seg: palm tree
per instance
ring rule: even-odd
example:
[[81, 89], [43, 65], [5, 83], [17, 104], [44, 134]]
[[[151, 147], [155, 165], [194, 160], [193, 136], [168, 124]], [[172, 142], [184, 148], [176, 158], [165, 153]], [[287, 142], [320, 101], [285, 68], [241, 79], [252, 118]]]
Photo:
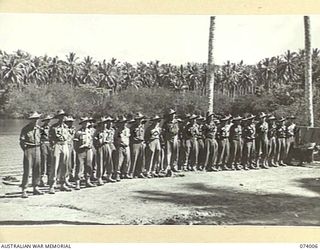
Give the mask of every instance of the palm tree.
[[305, 96], [307, 104], [307, 111], [306, 109], [307, 116], [307, 120], [308, 126], [312, 127], [314, 126], [313, 105], [313, 99], [312, 78], [312, 65], [311, 42], [310, 21], [310, 17], [308, 16], [304, 16], [305, 41], [305, 59], [306, 57], [305, 64]]
[[209, 35], [208, 54], [207, 76], [208, 91], [209, 99], [209, 104], [208, 111], [209, 113], [213, 113], [214, 93], [214, 57], [213, 52], [214, 44], [214, 40], [215, 20], [215, 16], [211, 16], [210, 19]]

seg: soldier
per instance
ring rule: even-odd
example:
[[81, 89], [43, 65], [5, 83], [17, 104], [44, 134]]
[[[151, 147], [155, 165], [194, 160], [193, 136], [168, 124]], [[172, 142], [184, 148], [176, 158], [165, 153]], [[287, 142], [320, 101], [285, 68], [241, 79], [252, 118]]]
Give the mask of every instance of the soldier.
[[185, 129], [186, 127], [189, 123], [189, 117], [192, 115], [188, 113], [184, 116], [184, 119], [179, 122], [179, 121], [177, 118], [179, 129], [178, 135], [179, 147], [179, 164], [177, 165], [180, 165], [182, 171], [188, 171], [187, 165], [185, 165], [186, 146], [186, 140]]
[[185, 145], [186, 149], [185, 154], [185, 161], [184, 165], [191, 171], [196, 171], [198, 166], [198, 162], [199, 148], [198, 144], [199, 126], [197, 123], [196, 119], [198, 116], [194, 114], [189, 117], [189, 122], [186, 126], [185, 129]]
[[160, 164], [161, 148], [160, 137], [161, 133], [161, 129], [160, 124], [161, 118], [157, 115], [150, 119], [151, 123], [151, 124], [147, 129], [145, 134], [146, 146], [146, 156], [147, 160], [146, 169], [146, 177], [150, 178], [153, 177], [158, 177], [157, 171], [158, 173], [159, 171]]
[[55, 194], [55, 187], [58, 170], [59, 171], [60, 191], [71, 191], [71, 189], [66, 185], [65, 180], [66, 175], [69, 156], [68, 140], [69, 136], [69, 129], [65, 123], [65, 118], [66, 114], [63, 110], [59, 110], [54, 118], [58, 119], [58, 122], [51, 126], [50, 133], [50, 137], [49, 137], [53, 152], [52, 157], [52, 164], [50, 168], [49, 175], [49, 194]]
[[65, 118], [65, 122], [68, 128], [69, 135], [68, 138], [67, 142], [69, 151], [69, 155], [68, 159], [66, 175], [66, 185], [70, 187], [72, 187], [74, 186], [70, 184], [69, 180], [72, 181], [74, 180], [74, 173], [75, 169], [76, 155], [74, 149], [74, 138], [76, 130], [75, 126], [73, 125], [74, 119], [72, 116], [69, 116]]
[[230, 144], [230, 168], [233, 170], [241, 170], [242, 168], [241, 164], [242, 156], [243, 143], [242, 136], [242, 128], [241, 123], [242, 117], [238, 116], [232, 119], [233, 123], [231, 127], [230, 128], [230, 138], [229, 136]]
[[276, 138], [277, 128], [276, 121], [275, 123], [276, 118], [272, 115], [273, 116], [268, 117], [269, 126], [268, 133], [268, 157], [270, 161], [269, 167], [270, 166], [277, 167], [279, 166], [275, 159], [277, 154], [277, 142]]
[[22, 193], [21, 198], [28, 198], [27, 191], [28, 182], [30, 171], [32, 171], [32, 177], [33, 195], [41, 195], [44, 193], [38, 189], [40, 182], [40, 168], [41, 170], [40, 161], [40, 144], [41, 130], [39, 125], [38, 125], [41, 114], [35, 112], [31, 113], [28, 118], [31, 122], [23, 128], [20, 135], [20, 146], [24, 152], [23, 163], [23, 175], [21, 187], [22, 187]]
[[107, 182], [113, 183], [116, 182], [112, 177], [112, 175], [114, 172], [114, 165], [113, 161], [115, 149], [114, 142], [115, 129], [112, 126], [112, 122], [115, 120], [109, 116], [107, 117], [101, 117], [99, 124], [100, 126], [95, 135], [94, 138], [97, 154], [97, 175], [98, 185], [100, 186], [104, 184], [102, 178], [106, 170], [107, 173]]
[[261, 158], [262, 162], [262, 166], [260, 167], [267, 169], [268, 167], [268, 124], [266, 121], [266, 114], [262, 112], [259, 116], [260, 121], [256, 124], [256, 154], [257, 152], [256, 159], [256, 167], [259, 168], [260, 160]]
[[123, 178], [127, 179], [131, 179], [134, 177], [131, 175], [129, 175], [130, 166], [131, 162], [130, 157], [130, 148], [129, 144], [130, 138], [130, 131], [128, 127], [127, 126], [127, 119], [124, 117], [122, 117], [117, 120], [118, 126], [118, 127], [115, 133], [116, 158], [117, 161], [113, 180], [114, 179], [119, 182], [121, 180], [120, 176], [122, 173]]
[[297, 135], [299, 130], [294, 122], [295, 118], [296, 120], [295, 116], [291, 116], [287, 118], [289, 122], [287, 126], [286, 146], [286, 164], [291, 165], [292, 163], [292, 156], [294, 148], [296, 144], [296, 135]]
[[221, 124], [218, 128], [217, 134], [218, 144], [218, 166], [224, 170], [230, 170], [227, 166], [229, 159], [230, 148], [229, 139], [230, 129], [230, 125], [228, 122], [231, 118], [230, 116], [226, 116], [220, 119], [221, 123]]
[[172, 109], [170, 109], [168, 113], [165, 116], [165, 120], [163, 126], [163, 132], [162, 130], [164, 141], [165, 147], [166, 163], [167, 165], [164, 171], [167, 175], [168, 176], [172, 176], [172, 171], [177, 171], [178, 159], [178, 142], [179, 126], [178, 122], [175, 117], [176, 112]]
[[199, 150], [198, 155], [198, 169], [201, 170], [205, 170], [204, 164], [205, 158], [204, 141], [203, 128], [205, 119], [204, 117], [200, 115], [197, 119], [197, 122], [199, 126], [198, 129], [199, 134], [197, 135], [198, 149]]
[[144, 125], [143, 118], [146, 118], [141, 113], [137, 113], [136, 117], [134, 119], [133, 124], [130, 129], [130, 142], [131, 160], [131, 164], [130, 171], [129, 172], [130, 176], [141, 178], [146, 178], [143, 174], [145, 167], [145, 143], [144, 138], [145, 130]]
[[256, 117], [251, 114], [243, 120], [244, 123], [242, 135], [243, 135], [243, 167], [244, 171], [250, 169], [248, 168], [255, 169], [253, 162], [254, 158], [255, 148], [255, 138], [256, 134], [255, 125], [253, 119]]
[[277, 134], [276, 132], [277, 138], [277, 155], [276, 159], [277, 165], [283, 166], [287, 166], [286, 165], [284, 162], [284, 161], [286, 158], [286, 144], [287, 128], [285, 124], [285, 120], [287, 120], [283, 117], [281, 117], [278, 122], [279, 122], [277, 129]]
[[43, 123], [41, 127], [41, 144], [40, 148], [41, 152], [41, 170], [40, 187], [44, 187], [45, 186], [44, 179], [43, 181], [45, 174], [47, 177], [47, 183], [49, 179], [48, 177], [51, 163], [51, 158], [52, 150], [50, 146], [49, 137], [50, 126], [49, 125], [50, 121], [53, 117], [51, 115], [47, 115], [42, 121]]
[[[97, 173], [97, 153], [95, 148], [93, 145], [92, 150], [92, 170], [91, 181], [97, 181], [96, 175]], [[93, 117], [89, 117], [89, 128], [91, 132], [92, 138], [93, 139], [96, 132], [96, 128], [98, 124], [97, 124], [95, 119]]]
[[218, 171], [216, 164], [217, 164], [218, 144], [216, 138], [217, 129], [217, 125], [220, 121], [214, 118], [214, 114], [208, 114], [207, 116], [206, 123], [203, 127], [203, 133], [205, 140], [205, 156], [204, 169], [208, 171]]
[[92, 173], [93, 151], [92, 152], [93, 144], [93, 139], [92, 130], [90, 126], [92, 119], [88, 117], [81, 117], [79, 124], [82, 126], [76, 132], [74, 138], [74, 146], [76, 153], [76, 157], [77, 161], [75, 175], [76, 185], [75, 189], [80, 191], [80, 182], [83, 177], [85, 177], [86, 187], [92, 187], [96, 186], [91, 182]]

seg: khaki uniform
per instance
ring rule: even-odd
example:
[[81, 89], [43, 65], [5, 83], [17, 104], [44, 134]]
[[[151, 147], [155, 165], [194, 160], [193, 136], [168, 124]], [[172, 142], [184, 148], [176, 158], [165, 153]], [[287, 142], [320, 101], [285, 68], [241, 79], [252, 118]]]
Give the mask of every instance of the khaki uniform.
[[229, 139], [230, 141], [230, 159], [229, 161], [232, 168], [236, 167], [239, 168], [240, 163], [241, 165], [242, 155], [243, 146], [242, 133], [242, 127], [239, 123], [239, 125], [233, 124], [230, 129], [230, 135]]
[[275, 124], [273, 125], [269, 125], [268, 136], [268, 156], [270, 160], [271, 165], [274, 165], [276, 160], [277, 152], [277, 136], [276, 138], [277, 130], [277, 125]]
[[145, 146], [144, 135], [145, 133], [144, 124], [135, 125], [137, 124], [135, 124], [131, 127], [130, 132], [131, 135], [130, 140], [131, 162], [131, 165], [129, 173], [130, 175], [137, 176], [144, 172], [145, 170]]
[[93, 141], [92, 130], [89, 128], [80, 128], [75, 134], [74, 138], [76, 155], [76, 159], [77, 163], [76, 162], [75, 180], [78, 181], [82, 179], [83, 176], [88, 181], [92, 177], [92, 173], [93, 151], [92, 152], [93, 145]]
[[216, 139], [217, 127], [214, 123], [210, 123], [212, 124], [205, 124], [203, 128], [203, 134], [205, 138], [205, 160], [204, 165], [205, 169], [209, 170], [211, 168], [215, 168], [217, 164], [218, 148], [218, 143]]
[[167, 166], [165, 170], [173, 169], [177, 169], [178, 161], [179, 150], [178, 147], [178, 139], [179, 127], [178, 122], [175, 118], [171, 121], [166, 121], [163, 126], [163, 130], [162, 131], [165, 145], [165, 149], [166, 161]]
[[40, 148], [41, 152], [41, 177], [43, 177], [46, 175], [48, 176], [50, 170], [52, 150], [50, 145], [49, 138], [50, 127], [49, 125], [45, 125], [41, 127], [41, 144]]
[[145, 134], [146, 138], [146, 171], [147, 175], [153, 173], [153, 174], [160, 171], [160, 167], [161, 147], [160, 139], [161, 131], [161, 127], [157, 126], [155, 127], [150, 127], [147, 129]]
[[40, 181], [40, 172], [41, 168], [40, 163], [41, 157], [40, 144], [41, 130], [39, 126], [32, 126], [29, 124], [24, 127], [21, 132], [20, 137], [20, 145], [24, 152], [23, 161], [23, 176], [21, 185], [22, 189], [26, 189], [28, 185], [28, 181], [31, 170], [32, 172], [32, 185], [34, 188], [38, 186]]
[[255, 155], [255, 143], [256, 131], [254, 123], [249, 125], [245, 125], [243, 128], [243, 165], [245, 169], [249, 167], [254, 168], [253, 163]]
[[204, 167], [205, 159], [205, 149], [204, 151], [205, 143], [205, 139], [203, 133], [203, 129], [204, 125], [202, 123], [198, 128], [198, 133], [197, 137], [198, 147], [199, 152], [198, 153], [198, 163], [199, 167], [203, 168]]
[[68, 140], [67, 139], [68, 144], [69, 156], [67, 164], [67, 171], [66, 175], [67, 179], [69, 177], [74, 178], [74, 174], [76, 161], [76, 154], [74, 148], [74, 138], [76, 130], [77, 129], [73, 126], [68, 129], [69, 133]]
[[230, 132], [230, 125], [228, 124], [226, 124], [219, 127], [217, 132], [218, 146], [218, 165], [223, 167], [226, 168], [229, 160], [230, 150], [229, 136]]
[[285, 125], [281, 125], [277, 127], [277, 133], [276, 131], [277, 137], [277, 152], [276, 161], [279, 163], [284, 163], [282, 162], [286, 160], [286, 144], [287, 128]]
[[66, 175], [69, 156], [68, 140], [69, 136], [69, 129], [65, 123], [57, 123], [52, 125], [50, 131], [50, 143], [52, 146], [52, 164], [50, 168], [49, 175], [49, 184], [50, 186], [54, 185], [56, 180], [58, 171], [59, 171], [59, 179], [61, 184], [64, 184]]
[[266, 168], [266, 164], [268, 155], [268, 132], [269, 126], [267, 122], [260, 122], [256, 124], [256, 152], [257, 166], [259, 166], [259, 160], [261, 159], [264, 167], [265, 166]]
[[198, 167], [199, 145], [198, 147], [199, 124], [191, 124], [191, 123], [186, 126], [185, 131], [185, 149], [186, 147], [185, 153], [185, 157], [184, 166], [188, 166], [190, 170], [194, 170], [194, 168]]
[[114, 164], [113, 162], [115, 149], [114, 142], [115, 131], [113, 127], [109, 128], [103, 129], [97, 131], [94, 138], [96, 147], [97, 155], [97, 178], [100, 179], [104, 175], [105, 171], [109, 177], [110, 176], [114, 173]]
[[115, 174], [116, 174], [118, 178], [120, 174], [129, 174], [129, 172], [131, 161], [130, 149], [129, 144], [130, 132], [129, 128], [125, 127], [122, 129], [118, 129], [115, 134], [116, 157], [117, 163], [116, 161]]

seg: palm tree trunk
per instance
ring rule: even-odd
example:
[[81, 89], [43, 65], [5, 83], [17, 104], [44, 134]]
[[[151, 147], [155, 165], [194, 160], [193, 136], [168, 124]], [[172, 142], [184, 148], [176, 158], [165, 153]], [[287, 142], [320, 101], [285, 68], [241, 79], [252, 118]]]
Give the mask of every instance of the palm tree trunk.
[[209, 37], [208, 52], [208, 56], [207, 75], [207, 82], [209, 98], [209, 104], [208, 111], [209, 113], [213, 113], [214, 93], [214, 60], [213, 51], [214, 45], [213, 47], [214, 38], [215, 20], [215, 16], [211, 16], [210, 19]]
[[312, 78], [312, 67], [311, 46], [311, 42], [310, 21], [310, 17], [308, 16], [304, 16], [305, 39], [305, 59], [306, 57], [305, 64], [305, 96], [307, 104], [307, 111], [306, 109], [307, 116], [307, 120], [308, 126], [312, 127], [314, 126], [313, 105], [313, 99]]

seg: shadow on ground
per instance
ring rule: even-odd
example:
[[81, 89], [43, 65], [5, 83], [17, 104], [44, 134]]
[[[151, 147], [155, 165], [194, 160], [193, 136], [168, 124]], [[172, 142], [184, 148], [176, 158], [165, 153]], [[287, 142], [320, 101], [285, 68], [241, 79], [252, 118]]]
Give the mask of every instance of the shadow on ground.
[[[163, 221], [153, 221], [149, 224], [196, 224], [219, 225], [292, 225], [311, 226], [320, 225], [320, 197], [308, 197], [291, 195], [282, 193], [270, 194], [249, 193], [239, 189], [235, 190], [222, 188], [215, 188], [199, 183], [189, 183], [174, 192], [162, 191], [138, 191], [138, 198], [144, 200], [160, 203], [172, 203], [181, 207], [181, 211], [192, 211], [189, 213], [181, 214]], [[308, 189], [319, 192], [319, 180], [315, 186], [309, 184], [317, 181], [315, 179], [311, 180], [307, 179], [296, 180]]]

